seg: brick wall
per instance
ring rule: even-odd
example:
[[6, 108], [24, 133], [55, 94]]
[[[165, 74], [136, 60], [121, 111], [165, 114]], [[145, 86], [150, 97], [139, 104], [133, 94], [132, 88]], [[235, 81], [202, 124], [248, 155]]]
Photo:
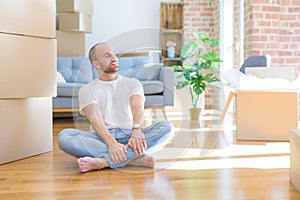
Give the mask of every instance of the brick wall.
[[279, 67], [291, 66], [296, 68], [299, 75], [300, 67], [300, 0], [245, 0], [245, 16], [244, 20], [245, 24], [245, 58], [251, 55], [270, 54], [272, 58], [272, 66], [281, 66]]
[[198, 32], [202, 32], [209, 33], [211, 37], [216, 36], [214, 24], [215, 25], [220, 20], [214, 20], [215, 18], [214, 13], [215, 15], [215, 7], [217, 0], [184, 0], [184, 42], [186, 42], [190, 40], [192, 36], [191, 35], [191, 30], [194, 30]]

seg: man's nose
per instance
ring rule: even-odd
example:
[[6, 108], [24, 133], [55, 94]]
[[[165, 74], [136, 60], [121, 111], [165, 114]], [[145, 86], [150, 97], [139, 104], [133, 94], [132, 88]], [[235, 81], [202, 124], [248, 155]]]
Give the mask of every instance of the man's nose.
[[116, 54], [113, 54], [112, 60], [113, 59], [114, 61], [118, 61], [118, 58]]

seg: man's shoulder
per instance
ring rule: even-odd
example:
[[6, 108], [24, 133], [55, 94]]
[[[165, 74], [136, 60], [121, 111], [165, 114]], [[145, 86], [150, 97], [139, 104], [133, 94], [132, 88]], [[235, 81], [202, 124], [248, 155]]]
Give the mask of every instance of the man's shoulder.
[[95, 80], [93, 80], [90, 82], [84, 85], [79, 89], [81, 90], [87, 90], [91, 88], [95, 87], [97, 80], [96, 78]]
[[91, 81], [84, 85], [86, 87], [92, 86], [97, 84], [98, 80], [99, 79], [95, 79]]
[[123, 88], [127, 90], [134, 90], [138, 88], [142, 88], [143, 86], [142, 84], [138, 79], [134, 78], [126, 77], [122, 77], [120, 80], [119, 85], [118, 83], [119, 87]]
[[122, 82], [132, 83], [133, 82], [140, 82], [138, 79], [130, 77], [123, 76], [119, 76], [119, 80]]

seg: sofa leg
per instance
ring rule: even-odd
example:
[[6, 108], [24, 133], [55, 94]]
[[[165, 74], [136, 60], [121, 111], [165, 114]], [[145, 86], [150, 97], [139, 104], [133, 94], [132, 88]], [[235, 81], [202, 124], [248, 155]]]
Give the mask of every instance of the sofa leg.
[[151, 120], [152, 118], [152, 113], [153, 111], [153, 116], [156, 121], [157, 119], [156, 109], [161, 109], [161, 110], [166, 121], [167, 121], [167, 117], [165, 107], [163, 106], [148, 106], [146, 107], [145, 108], [145, 109], [149, 109], [150, 111], [150, 113], [149, 113]]
[[167, 121], [167, 118], [166, 111], [164, 106], [161, 107], [165, 120]]
[[159, 106], [161, 107], [153, 107], [152, 110], [154, 113], [154, 118], [157, 119], [156, 110], [156, 109], [160, 108], [166, 121], [167, 121], [167, 117], [165, 107], [163, 106]]

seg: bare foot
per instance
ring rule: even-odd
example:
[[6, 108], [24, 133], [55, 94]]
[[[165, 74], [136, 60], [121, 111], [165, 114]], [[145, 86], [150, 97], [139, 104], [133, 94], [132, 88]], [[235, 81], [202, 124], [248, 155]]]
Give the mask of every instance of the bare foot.
[[153, 169], [155, 164], [155, 161], [153, 157], [146, 155], [144, 155], [144, 156], [136, 158], [137, 159], [134, 159], [128, 163], [129, 165], [141, 167], [147, 167]]
[[109, 164], [105, 158], [97, 158], [87, 157], [83, 157], [78, 159], [77, 160], [78, 167], [80, 172], [86, 172], [94, 170], [102, 169], [110, 166], [109, 165]]

